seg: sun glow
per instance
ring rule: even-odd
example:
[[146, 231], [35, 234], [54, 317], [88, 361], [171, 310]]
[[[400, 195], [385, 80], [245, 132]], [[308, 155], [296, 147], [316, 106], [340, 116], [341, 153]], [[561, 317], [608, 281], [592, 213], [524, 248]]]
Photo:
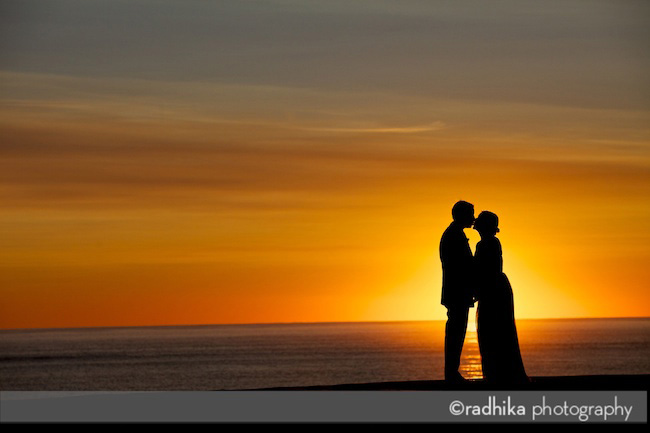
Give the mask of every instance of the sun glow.
[[[53, 6], [45, 15], [36, 7], [0, 15], [7, 54], [0, 75], [0, 149], [0, 328], [376, 320], [445, 320], [445, 310], [440, 304], [441, 269], [438, 253], [439, 238], [451, 220], [450, 207], [460, 198], [499, 215], [505, 272], [512, 282], [517, 318], [650, 316], [650, 129], [646, 71], [647, 24], [637, 17], [648, 16], [643, 1], [623, 8], [555, 8], [522, 13], [514, 5], [495, 12], [474, 11], [451, 3], [441, 10], [417, 2], [395, 14], [378, 1], [359, 7], [336, 2], [301, 2], [294, 14], [278, 3], [261, 9], [245, 2], [180, 2], [168, 13], [155, 13], [147, 27], [136, 26], [144, 6], [125, 2], [97, 13], [100, 5], [75, 0], [75, 15]], [[466, 230], [473, 250], [479, 239], [474, 230]], [[131, 40], [128, 50], [107, 49]], [[215, 25], [209, 17], [238, 25]], [[101, 29], [88, 24], [103, 17]]]

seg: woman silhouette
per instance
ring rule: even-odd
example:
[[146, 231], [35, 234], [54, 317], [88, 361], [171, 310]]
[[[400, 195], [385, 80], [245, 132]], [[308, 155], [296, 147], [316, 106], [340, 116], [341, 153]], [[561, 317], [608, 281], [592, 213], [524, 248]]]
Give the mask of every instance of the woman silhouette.
[[503, 264], [501, 244], [495, 233], [499, 232], [497, 215], [491, 212], [483, 211], [479, 215], [474, 224], [474, 229], [478, 231], [481, 237], [476, 247], [475, 258], [478, 288], [477, 297], [478, 301], [477, 314], [477, 333], [482, 364], [483, 376], [488, 383], [499, 384], [517, 384], [529, 382], [524, 367], [520, 351], [514, 315], [513, 293], [509, 280], [503, 272]]

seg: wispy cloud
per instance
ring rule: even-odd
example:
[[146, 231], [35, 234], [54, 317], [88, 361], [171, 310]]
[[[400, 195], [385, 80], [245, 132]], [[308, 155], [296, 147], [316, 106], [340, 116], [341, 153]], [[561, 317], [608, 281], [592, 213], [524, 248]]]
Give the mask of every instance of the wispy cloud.
[[440, 131], [446, 127], [445, 122], [437, 121], [429, 124], [409, 126], [387, 126], [365, 127], [300, 127], [300, 129], [307, 131], [329, 132], [336, 133], [367, 133], [374, 134], [379, 133], [402, 134], [409, 134], [427, 132]]

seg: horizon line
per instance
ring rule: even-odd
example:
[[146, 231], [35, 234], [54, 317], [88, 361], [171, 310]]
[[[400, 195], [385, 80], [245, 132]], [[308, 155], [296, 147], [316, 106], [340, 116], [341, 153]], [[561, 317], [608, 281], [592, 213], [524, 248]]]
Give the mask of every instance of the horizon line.
[[[223, 323], [170, 324], [148, 325], [109, 325], [87, 326], [53, 327], [13, 328], [0, 328], [0, 332], [25, 331], [44, 331], [67, 330], [100, 329], [146, 328], [199, 327], [224, 326], [254, 326], [277, 325], [320, 325], [355, 324], [407, 323], [422, 322], [445, 322], [447, 319], [415, 319], [413, 320], [360, 320], [324, 321], [302, 322], [298, 321], [292, 322], [257, 322]], [[614, 316], [610, 317], [558, 317], [536, 318], [526, 318], [516, 319], [517, 322], [522, 321], [538, 321], [542, 320], [546, 321], [561, 320], [629, 320], [650, 319], [650, 316]]]

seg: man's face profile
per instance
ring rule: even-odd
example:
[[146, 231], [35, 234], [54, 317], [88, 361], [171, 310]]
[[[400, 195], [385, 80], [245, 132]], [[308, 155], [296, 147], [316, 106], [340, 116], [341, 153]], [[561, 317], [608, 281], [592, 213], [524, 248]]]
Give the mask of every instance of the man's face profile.
[[455, 222], [464, 228], [469, 228], [473, 225], [475, 220], [474, 211], [474, 207], [472, 204], [462, 201], [456, 203], [452, 210], [452, 214]]
[[474, 208], [472, 207], [468, 209], [467, 216], [467, 221], [465, 227], [467, 228], [471, 228], [473, 225], [475, 221]]

